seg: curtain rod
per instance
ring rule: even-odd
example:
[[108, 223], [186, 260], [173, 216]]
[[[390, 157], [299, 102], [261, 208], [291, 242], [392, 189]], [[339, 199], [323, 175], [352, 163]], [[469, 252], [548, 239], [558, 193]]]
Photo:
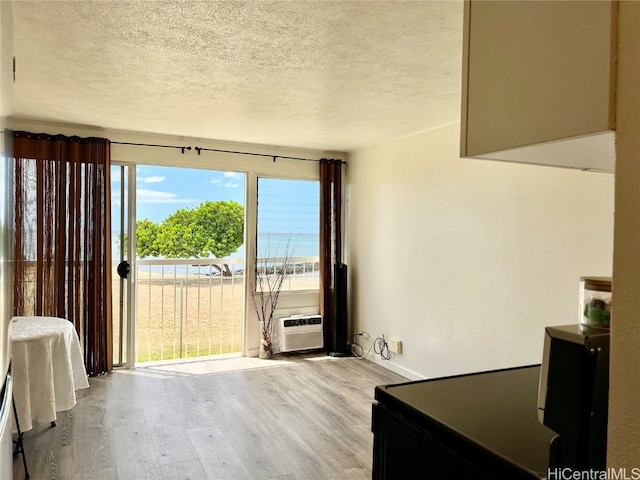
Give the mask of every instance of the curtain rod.
[[150, 147], [167, 148], [180, 149], [182, 154], [184, 154], [186, 150], [190, 150], [193, 148], [190, 146], [175, 146], [171, 145], [149, 144], [141, 143], [125, 142], [112, 141], [109, 143], [114, 144], [126, 145], [141, 146]]
[[195, 149], [199, 156], [201, 151], [208, 151], [224, 153], [237, 154], [245, 155], [258, 156], [270, 158], [275, 162], [277, 158], [294, 160], [307, 161], [311, 161], [318, 162], [318, 159], [313, 159], [297, 157], [286, 156], [266, 154], [258, 153], [237, 151], [217, 149], [202, 148], [196, 146]]
[[[197, 146], [193, 149], [200, 155], [202, 151], [207, 151], [233, 154], [257, 156], [272, 158], [274, 163], [278, 158], [283, 159], [319, 162], [319, 159], [314, 159], [299, 157], [265, 154], [259, 153], [238, 151], [218, 149], [214, 149], [198, 147]], [[179, 146], [167, 145], [151, 144], [127, 142], [123, 142], [111, 141], [112, 144], [130, 145], [137, 146], [167, 148], [180, 149], [182, 154], [184, 154], [186, 150], [191, 150], [192, 146]], [[340, 160], [341, 164], [346, 164], [346, 161]]]

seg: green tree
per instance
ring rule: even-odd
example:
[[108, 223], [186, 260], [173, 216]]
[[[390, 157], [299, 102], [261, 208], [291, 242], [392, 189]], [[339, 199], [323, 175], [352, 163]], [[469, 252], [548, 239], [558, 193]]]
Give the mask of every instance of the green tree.
[[[137, 255], [142, 258], [150, 256], [163, 256], [167, 258], [204, 258], [212, 256], [217, 258], [226, 257], [238, 249], [243, 244], [244, 230], [244, 208], [235, 201], [205, 201], [197, 207], [179, 209], [158, 224], [147, 219], [139, 220], [136, 225]], [[225, 265], [224, 274], [230, 274], [229, 266]]]
[[145, 219], [136, 221], [136, 243], [137, 255], [142, 258], [150, 256], [157, 256], [161, 255], [157, 246], [156, 247], [156, 242], [160, 226], [147, 219]]

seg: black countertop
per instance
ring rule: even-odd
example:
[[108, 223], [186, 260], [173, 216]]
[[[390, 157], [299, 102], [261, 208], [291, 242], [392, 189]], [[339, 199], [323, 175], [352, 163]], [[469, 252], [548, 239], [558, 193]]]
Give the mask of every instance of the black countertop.
[[379, 404], [397, 412], [417, 425], [421, 424], [429, 430], [430, 426], [478, 447], [540, 478], [545, 478], [549, 464], [549, 447], [551, 441], [557, 434], [540, 423], [537, 417], [537, 401], [540, 365], [502, 370], [376, 387], [375, 397]]

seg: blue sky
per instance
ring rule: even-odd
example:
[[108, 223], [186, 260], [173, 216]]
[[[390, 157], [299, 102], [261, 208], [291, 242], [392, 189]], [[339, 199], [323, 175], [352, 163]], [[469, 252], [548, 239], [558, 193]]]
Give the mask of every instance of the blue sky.
[[204, 201], [232, 200], [244, 205], [245, 186], [244, 174], [240, 173], [166, 167], [159, 167], [139, 166], [137, 170], [137, 219], [147, 218], [157, 223], [180, 208], [197, 206]]
[[[137, 220], [146, 219], [158, 223], [180, 208], [197, 206], [204, 201], [233, 200], [244, 206], [245, 194], [245, 177], [244, 173], [169, 167], [145, 166], [137, 166]], [[258, 195], [260, 206], [258, 217], [258, 229], [260, 234], [301, 235], [317, 236], [319, 229], [319, 182], [260, 178], [259, 183]], [[120, 207], [119, 197], [121, 188], [118, 167], [112, 167], [112, 214], [114, 235], [119, 229]]]

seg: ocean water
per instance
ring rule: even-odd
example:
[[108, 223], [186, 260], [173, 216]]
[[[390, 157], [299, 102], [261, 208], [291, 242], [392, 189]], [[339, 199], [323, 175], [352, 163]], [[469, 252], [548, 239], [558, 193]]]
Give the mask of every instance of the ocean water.
[[280, 256], [288, 250], [289, 256], [298, 257], [319, 257], [319, 234], [292, 234], [270, 233], [268, 234], [258, 234], [258, 257], [265, 257], [268, 251], [274, 256]]
[[[268, 254], [272, 257], [281, 257], [288, 251], [290, 257], [319, 257], [319, 238], [317, 234], [292, 234], [270, 233], [258, 235], [258, 257], [264, 257]], [[148, 272], [159, 274], [163, 273], [168, 276], [179, 275], [199, 276], [204, 275], [217, 275], [217, 270], [208, 268], [185, 265], [170, 266], [148, 265], [138, 265], [141, 276]], [[245, 258], [245, 248], [243, 244], [237, 251], [228, 256], [231, 258]], [[119, 255], [118, 243], [113, 243], [114, 264], [119, 263], [114, 259]], [[239, 273], [243, 268], [242, 264], [230, 265]], [[162, 257], [148, 257], [144, 260], [165, 259]]]

